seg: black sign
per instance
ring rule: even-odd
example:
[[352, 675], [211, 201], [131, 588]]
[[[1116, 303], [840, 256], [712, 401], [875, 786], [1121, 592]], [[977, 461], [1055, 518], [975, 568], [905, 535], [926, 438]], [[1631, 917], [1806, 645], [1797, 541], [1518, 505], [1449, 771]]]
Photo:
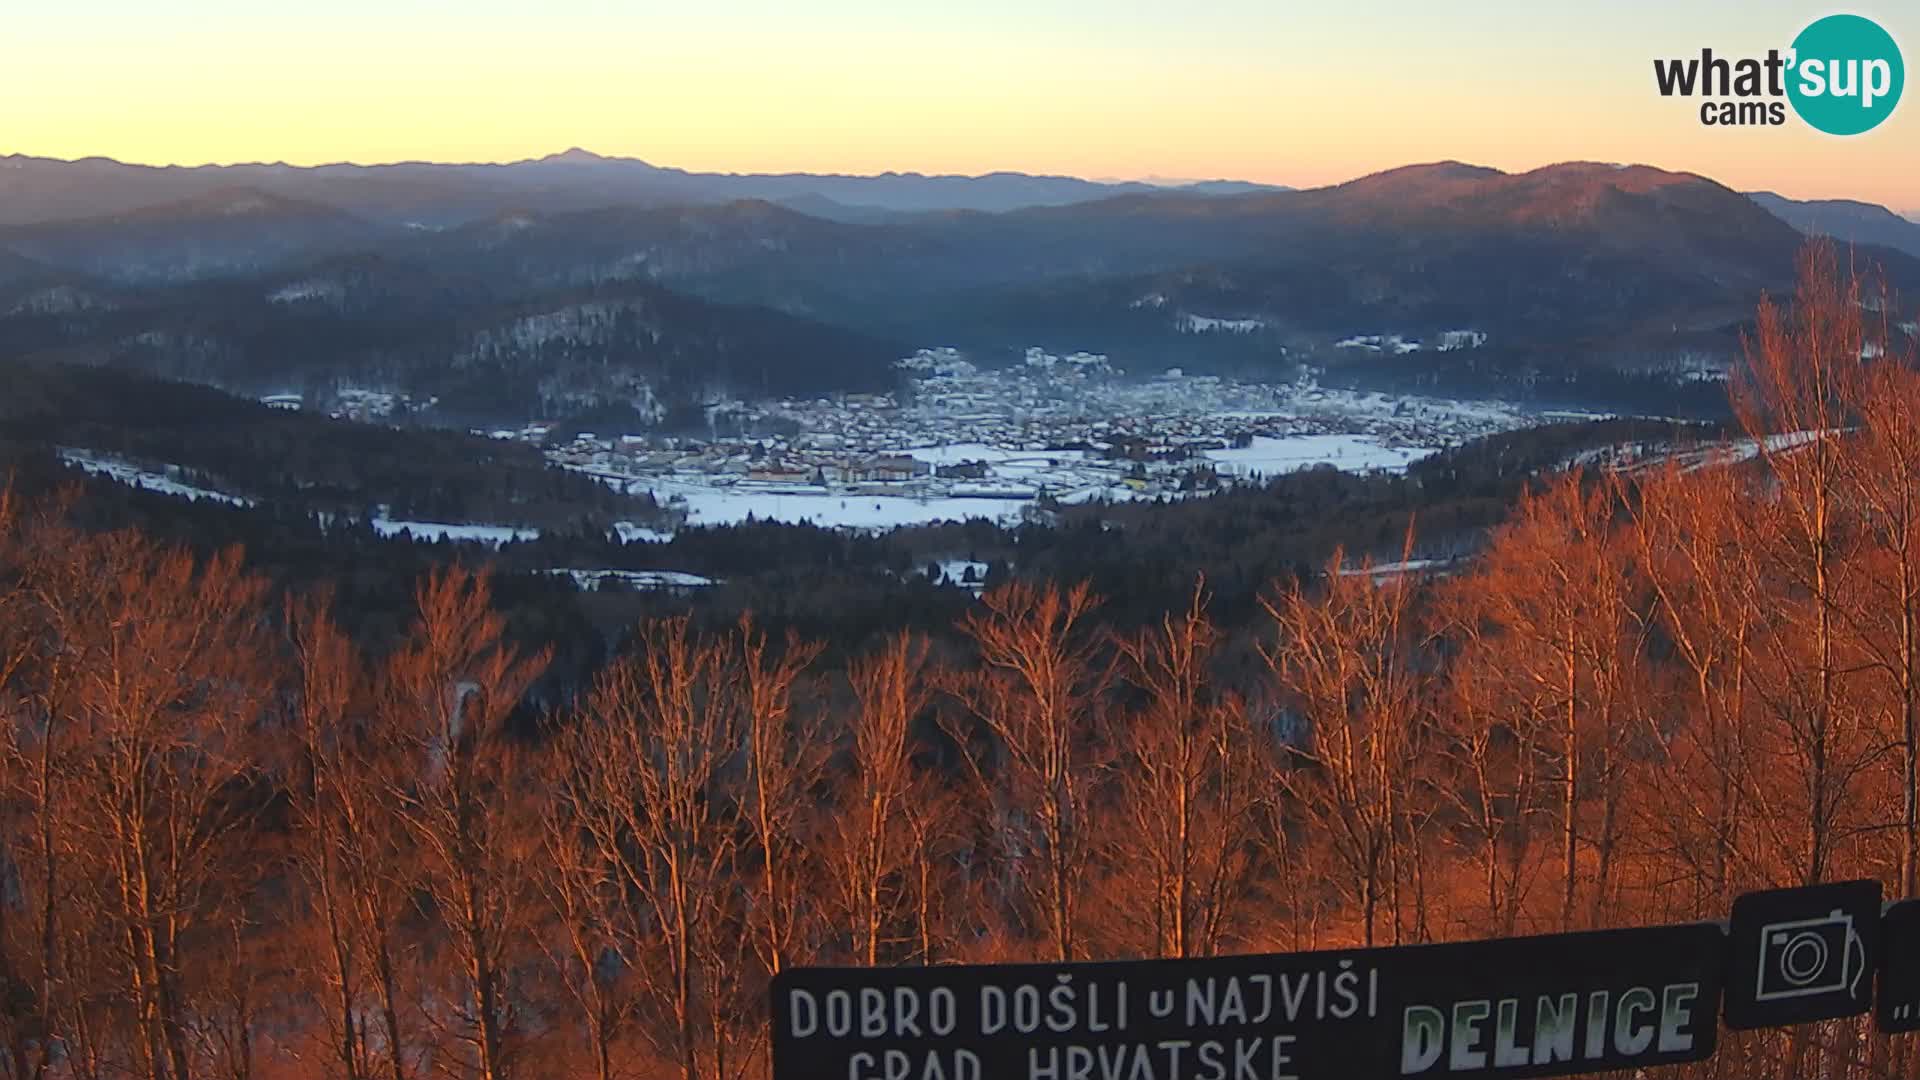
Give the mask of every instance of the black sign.
[[1736, 1029], [1786, 1025], [1863, 1014], [1871, 1005], [1881, 912], [1880, 884], [1876, 881], [1858, 881], [1746, 894], [1735, 899], [1729, 933], [1726, 982], [1726, 1023]]
[[1534, 1077], [1705, 1060], [1714, 1050], [1725, 937], [1717, 925], [1699, 924], [1412, 947], [1167, 961], [881, 969], [789, 969], [774, 980], [773, 1013], [774, 1080], [1365, 1080], [1372, 1077]]
[[1903, 900], [1887, 907], [1882, 919], [1877, 1022], [1881, 1031], [1892, 1034], [1920, 1030], [1920, 900]]

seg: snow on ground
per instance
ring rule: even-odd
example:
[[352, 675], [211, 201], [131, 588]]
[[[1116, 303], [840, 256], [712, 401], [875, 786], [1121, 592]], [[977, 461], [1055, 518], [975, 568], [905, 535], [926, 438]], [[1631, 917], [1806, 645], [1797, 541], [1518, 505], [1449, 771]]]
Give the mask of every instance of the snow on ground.
[[306, 301], [338, 302], [345, 297], [345, 286], [340, 282], [323, 278], [316, 278], [293, 282], [267, 295], [269, 302], [277, 304], [290, 304]]
[[[989, 568], [989, 563], [975, 560], [947, 558], [935, 561], [941, 575], [935, 582], [957, 585], [977, 586], [984, 584]], [[971, 571], [972, 577], [969, 581], [967, 576]]]
[[[1480, 400], [1394, 395], [1383, 392], [1313, 386], [1301, 392], [1296, 402], [1285, 408], [1223, 410], [1213, 414], [1214, 418], [1247, 420], [1290, 419], [1306, 415], [1319, 417], [1336, 416], [1425, 422], [1437, 426], [1468, 425], [1482, 428], [1517, 429], [1543, 418], [1607, 418], [1602, 414], [1569, 412], [1529, 413], [1514, 405], [1492, 399]], [[1487, 433], [1483, 429], [1472, 434]]]
[[638, 525], [632, 522], [622, 521], [614, 523], [613, 528], [622, 542], [629, 543], [642, 541], [652, 543], [667, 543], [673, 539], [673, 533]]
[[183, 483], [174, 478], [183, 470], [177, 465], [164, 465], [165, 472], [149, 471], [117, 458], [82, 449], [62, 448], [57, 452], [62, 460], [91, 474], [106, 476], [121, 483], [153, 492], [196, 500], [205, 499], [242, 507], [253, 506], [252, 500]]
[[[918, 567], [912, 572], [916, 576], [927, 577], [934, 585], [943, 585], [968, 589], [977, 595], [984, 591], [990, 566], [987, 562], [960, 558], [938, 558]], [[928, 570], [934, 571], [930, 576]]]
[[1629, 474], [1661, 470], [1671, 465], [1683, 474], [1750, 461], [1762, 454], [1791, 454], [1824, 438], [1841, 434], [1843, 429], [1830, 429], [1824, 432], [1809, 430], [1770, 434], [1763, 440], [1744, 438], [1707, 442], [1634, 441], [1594, 447], [1562, 459], [1562, 468], [1593, 467]]
[[895, 452], [938, 466], [978, 461], [996, 465], [1008, 465], [1018, 468], [1036, 468], [1053, 465], [1069, 465], [1086, 461], [1088, 456], [1085, 450], [1056, 448], [1016, 450], [993, 446], [985, 443], [971, 442], [906, 448]]
[[966, 443], [943, 446], [910, 448], [900, 453], [939, 467], [975, 462], [986, 464], [986, 476], [979, 480], [956, 481], [952, 486], [950, 494], [957, 497], [973, 496], [1033, 499], [1042, 487], [1051, 490], [1075, 490], [1101, 479], [1101, 472], [1112, 467], [1089, 468], [1087, 451], [1066, 449], [1012, 450], [976, 443]]
[[1256, 318], [1219, 318], [1193, 314], [1184, 314], [1177, 325], [1181, 332], [1198, 334], [1212, 332], [1251, 333], [1266, 327], [1264, 321]]
[[1342, 576], [1352, 577], [1367, 573], [1373, 578], [1390, 577], [1451, 567], [1456, 560], [1450, 559], [1415, 559], [1409, 560], [1374, 564], [1369, 567], [1353, 566], [1344, 567], [1340, 572]]
[[955, 482], [947, 492], [953, 496], [970, 496], [1019, 499], [1032, 499], [1038, 497], [1040, 490], [1033, 485], [997, 480]]
[[371, 526], [383, 537], [394, 537], [404, 531], [417, 541], [430, 542], [440, 540], [483, 543], [494, 547], [507, 542], [537, 539], [541, 532], [537, 529], [492, 525], [462, 524], [393, 520], [382, 515], [371, 519]]
[[1397, 355], [1420, 350], [1423, 346], [1418, 340], [1408, 340], [1397, 334], [1388, 335], [1358, 335], [1336, 342], [1334, 347], [1344, 349], [1358, 349], [1373, 352], [1388, 352]]
[[1303, 393], [1301, 400], [1319, 412], [1327, 412], [1392, 417], [1396, 416], [1428, 419], [1437, 422], [1485, 423], [1517, 428], [1525, 425], [1524, 414], [1516, 406], [1495, 400], [1467, 400], [1397, 395], [1340, 388], [1327, 389], [1316, 388]]
[[[63, 461], [95, 475], [103, 475], [122, 483], [157, 493], [195, 500], [205, 499], [242, 507], [254, 506], [253, 500], [184, 483], [165, 473], [147, 470], [118, 459], [83, 449], [61, 448], [58, 452]], [[405, 530], [416, 540], [427, 542], [444, 539], [459, 542], [476, 542], [497, 546], [503, 542], [536, 539], [540, 530], [492, 525], [460, 524], [394, 520], [381, 515], [372, 519], [370, 524], [383, 537], [395, 537]], [[176, 474], [181, 471], [178, 466], [166, 465], [161, 468]], [[663, 534], [652, 534], [656, 538], [670, 538]]]
[[[1575, 410], [1543, 410], [1535, 415], [1544, 422], [1573, 422], [1577, 423], [1612, 420], [1620, 418], [1619, 413]], [[1681, 423], [1686, 422], [1677, 418], [1665, 418]], [[1663, 419], [1656, 417], [1650, 417], [1647, 419]]]
[[[1129, 501], [1143, 497], [1117, 480], [1110, 463], [1093, 464], [1081, 450], [1012, 450], [977, 442], [909, 448], [899, 452], [938, 466], [984, 461], [989, 475], [978, 481], [954, 481], [949, 495], [857, 494], [809, 485], [742, 482], [715, 485], [695, 476], [623, 478], [621, 485], [630, 492], [650, 491], [660, 503], [685, 510], [689, 526], [736, 524], [749, 518], [869, 531], [978, 518], [1013, 525], [1044, 490], [1062, 504]], [[1359, 434], [1256, 437], [1249, 447], [1201, 452], [1223, 474], [1241, 477], [1270, 476], [1325, 463], [1347, 471], [1398, 470], [1437, 451], [1438, 447], [1390, 445], [1379, 436]], [[667, 541], [671, 535], [621, 522], [614, 527], [623, 540]], [[1363, 410], [1375, 403], [1361, 400]]]
[[958, 443], [945, 445], [909, 448], [901, 452], [918, 460], [936, 465], [952, 465], [972, 461], [997, 463], [1015, 456], [1018, 452], [991, 446], [984, 443]]
[[1133, 501], [1143, 496], [1122, 484], [1111, 485], [1095, 485], [1062, 493], [1057, 496], [1057, 501], [1063, 505], [1079, 505], [1091, 502], [1105, 501], [1115, 503]]
[[652, 480], [639, 483], [652, 491], [657, 500], [683, 499], [689, 525], [725, 525], [753, 519], [867, 530], [878, 530], [943, 521], [962, 521], [977, 518], [1016, 523], [1026, 502], [1012, 499], [973, 497], [929, 497], [830, 493], [822, 489], [796, 485], [777, 489], [748, 487], [745, 483], [723, 488], [669, 480]]
[[679, 571], [662, 570], [580, 569], [550, 569], [545, 572], [554, 576], [564, 575], [570, 577], [575, 587], [584, 591], [597, 589], [606, 581], [619, 581], [634, 589], [646, 591], [681, 591], [712, 586], [717, 581], [703, 576]]
[[[1822, 439], [1829, 438], [1843, 434], [1843, 429], [1836, 428], [1822, 430], [1808, 429], [1791, 432], [1770, 434], [1765, 440], [1766, 449], [1771, 452], [1794, 449], [1808, 445]], [[1752, 440], [1747, 440], [1749, 446]]]
[[1371, 436], [1342, 434], [1277, 437], [1256, 437], [1249, 447], [1204, 451], [1204, 456], [1223, 473], [1242, 476], [1257, 474], [1271, 476], [1321, 464], [1330, 464], [1345, 471], [1402, 470], [1411, 462], [1432, 455], [1436, 448], [1388, 446]]
[[1764, 453], [1771, 454], [1791, 453], [1825, 438], [1841, 434], [1841, 429], [1829, 429], [1824, 432], [1810, 429], [1769, 435], [1763, 440], [1745, 438], [1694, 449], [1684, 454], [1668, 454], [1664, 456], [1648, 456], [1640, 465], [1643, 469], [1671, 457], [1684, 472], [1748, 461]]
[[114, 305], [105, 299], [68, 285], [60, 285], [35, 291], [21, 299], [6, 313], [10, 315], [27, 314], [59, 315], [92, 310], [110, 310]]
[[[1419, 338], [1409, 338], [1399, 334], [1355, 335], [1336, 342], [1334, 348], [1363, 350], [1373, 352], [1387, 352], [1399, 355], [1422, 350], [1426, 346]], [[1489, 339], [1486, 332], [1467, 329], [1443, 331], [1439, 334], [1437, 348], [1440, 352], [1479, 348]]]

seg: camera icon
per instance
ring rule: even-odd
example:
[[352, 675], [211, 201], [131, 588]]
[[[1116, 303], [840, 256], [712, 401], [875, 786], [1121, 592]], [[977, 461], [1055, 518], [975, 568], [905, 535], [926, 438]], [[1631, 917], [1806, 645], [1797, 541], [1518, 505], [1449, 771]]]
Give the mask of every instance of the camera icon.
[[1834, 994], [1856, 996], [1860, 980], [1867, 970], [1866, 950], [1851, 915], [1837, 909], [1825, 917], [1765, 924], [1761, 930], [1755, 1000], [1770, 1001]]

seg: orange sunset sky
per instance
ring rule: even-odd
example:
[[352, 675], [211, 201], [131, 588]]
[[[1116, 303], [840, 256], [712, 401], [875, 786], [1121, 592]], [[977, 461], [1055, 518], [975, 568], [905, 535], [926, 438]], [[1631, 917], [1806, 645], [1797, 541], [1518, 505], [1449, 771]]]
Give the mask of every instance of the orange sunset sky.
[[1792, 2], [1437, 3], [1403, 0], [1154, 2], [1062, 0], [711, 2], [333, 0], [326, 4], [14, 0], [0, 29], [0, 151], [62, 157], [101, 155], [142, 163], [514, 160], [576, 146], [700, 171], [979, 172], [1003, 169], [1097, 177], [1240, 178], [1310, 187], [1406, 163], [1453, 158], [1515, 170], [1567, 159], [1640, 162], [1702, 173], [1741, 189], [1770, 188], [1795, 197], [1855, 197], [1920, 212], [1920, 100], [1905, 101], [1878, 130], [1849, 139], [1822, 135], [1791, 118], [1786, 126], [1720, 130], [1699, 124], [1696, 101], [1660, 98], [1653, 84], [1654, 57], [1764, 54], [1819, 16], [1843, 9], [1876, 18], [1915, 56], [1920, 6], [1882, 1], [1843, 8]]

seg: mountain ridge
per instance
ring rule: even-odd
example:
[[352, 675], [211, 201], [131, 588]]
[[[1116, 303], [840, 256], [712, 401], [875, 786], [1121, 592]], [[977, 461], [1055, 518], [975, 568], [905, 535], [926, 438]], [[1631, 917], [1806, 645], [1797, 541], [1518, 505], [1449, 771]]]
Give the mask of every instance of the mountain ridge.
[[[623, 204], [645, 205], [818, 195], [851, 207], [898, 212], [958, 209], [995, 211], [1090, 200], [1122, 192], [1183, 191], [1136, 181], [1106, 183], [1068, 176], [1000, 170], [973, 175], [887, 171], [879, 174], [701, 172], [654, 164], [639, 158], [604, 156], [575, 146], [562, 152], [502, 163], [439, 163], [420, 161], [367, 164], [344, 162], [305, 166], [261, 162], [163, 166], [130, 164], [103, 157], [66, 160], [17, 154], [0, 157], [0, 225], [34, 224], [124, 212], [148, 204], [186, 199], [215, 187], [248, 185], [291, 198], [328, 203], [352, 214], [387, 224], [422, 223], [441, 227], [527, 203], [549, 211]], [[1199, 195], [1237, 190], [1251, 182], [1208, 180], [1190, 186]]]
[[[726, 200], [618, 201], [605, 184], [556, 182], [553, 176], [653, 168], [568, 150], [468, 206], [485, 209], [448, 226], [404, 227], [388, 216], [361, 217], [304, 189], [231, 183], [119, 215], [0, 229], [0, 246], [25, 258], [0, 267], [0, 353], [69, 350], [254, 389], [281, 367], [325, 379], [340, 366], [311, 348], [317, 330], [354, 378], [469, 399], [475, 412], [508, 413], [516, 400], [597, 407], [638, 384], [683, 401], [714, 393], [809, 393], [883, 382], [890, 361], [923, 344], [956, 344], [995, 364], [1029, 347], [1107, 352], [1128, 371], [1179, 367], [1286, 379], [1303, 365], [1436, 379], [1448, 372], [1533, 386], [1548, 372], [1572, 385], [1587, 371], [1720, 371], [1736, 361], [1758, 297], [1791, 289], [1803, 234], [1762, 202], [1699, 174], [1600, 162], [1566, 162], [1516, 173], [1451, 160], [1409, 165], [1317, 189], [1205, 192], [1103, 187], [1104, 197], [991, 212], [965, 208], [912, 211], [767, 190]], [[1899, 294], [1920, 294], [1920, 256], [1868, 247]], [[1363, 343], [1474, 340], [1472, 349], [1391, 354]], [[388, 195], [435, 199], [447, 189], [437, 181]], [[781, 374], [788, 353], [808, 357], [793, 379]]]
[[0, 248], [59, 269], [125, 280], [155, 280], [260, 269], [288, 260], [375, 246], [395, 235], [392, 227], [373, 223], [324, 202], [290, 197], [252, 185], [227, 185], [156, 204], [79, 218], [0, 227]]
[[1920, 258], [1920, 222], [1897, 213], [1884, 205], [1849, 199], [1794, 200], [1770, 191], [1747, 192], [1749, 198], [1801, 231], [1813, 235], [1825, 235], [1843, 243], [1869, 243], [1892, 247]]

